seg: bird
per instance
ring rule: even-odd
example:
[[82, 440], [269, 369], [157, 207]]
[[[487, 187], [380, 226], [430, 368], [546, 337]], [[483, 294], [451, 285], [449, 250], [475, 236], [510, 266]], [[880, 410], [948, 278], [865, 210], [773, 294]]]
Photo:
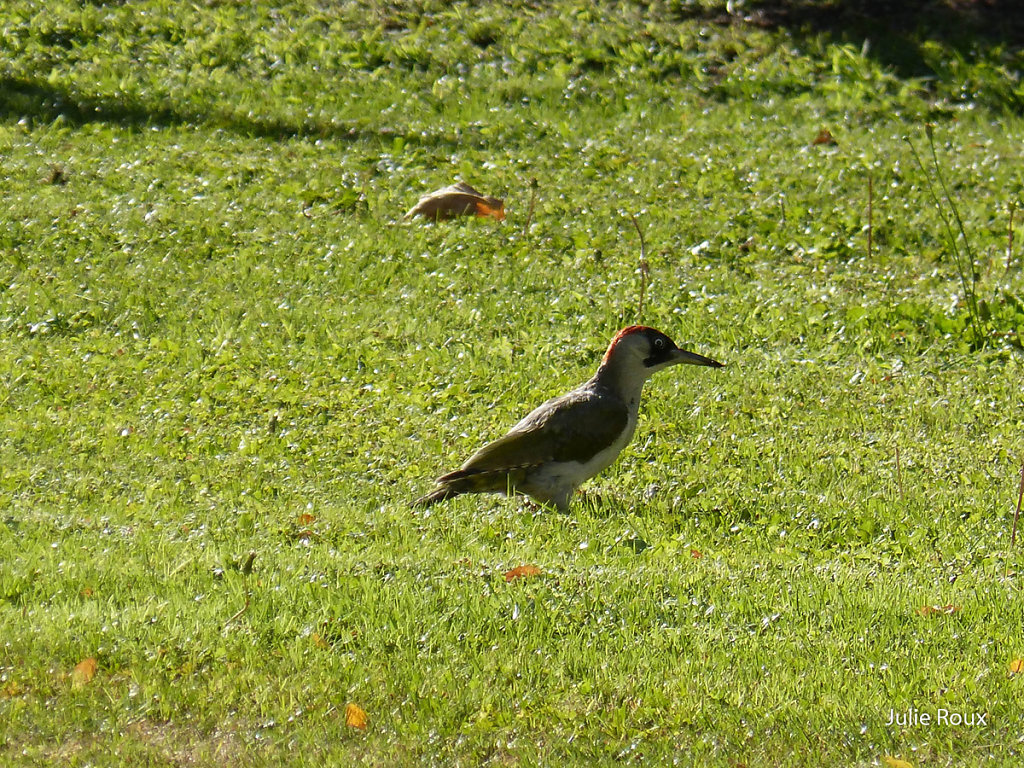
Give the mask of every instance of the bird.
[[460, 468], [436, 479], [436, 487], [413, 503], [422, 509], [462, 494], [475, 493], [525, 494], [541, 504], [566, 512], [571, 498], [581, 484], [610, 466], [630, 441], [636, 429], [642, 388], [654, 373], [674, 365], [687, 364], [720, 368], [725, 364], [678, 347], [665, 333], [649, 327], [634, 324], [621, 330], [612, 339], [594, 376], [577, 388], [541, 404], [510, 429], [507, 434], [475, 451]]

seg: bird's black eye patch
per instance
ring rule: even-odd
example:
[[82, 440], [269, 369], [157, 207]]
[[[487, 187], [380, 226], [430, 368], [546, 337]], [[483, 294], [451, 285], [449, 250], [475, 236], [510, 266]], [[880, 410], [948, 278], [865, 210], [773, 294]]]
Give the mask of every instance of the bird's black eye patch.
[[659, 355], [669, 351], [675, 346], [667, 336], [658, 332], [653, 332], [650, 337], [651, 349], [654, 354]]
[[649, 336], [651, 348], [651, 355], [643, 361], [647, 367], [652, 367], [661, 364], [669, 357], [674, 346], [670, 339], [662, 334], [654, 332]]

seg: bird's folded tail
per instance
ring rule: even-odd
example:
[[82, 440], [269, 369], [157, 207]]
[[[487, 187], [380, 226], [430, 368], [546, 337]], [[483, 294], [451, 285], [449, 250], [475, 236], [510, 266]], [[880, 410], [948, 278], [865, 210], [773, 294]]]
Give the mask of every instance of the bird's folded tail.
[[524, 479], [525, 467], [509, 469], [505, 468], [498, 470], [473, 468], [456, 470], [437, 479], [437, 487], [429, 493], [413, 502], [414, 506], [428, 507], [456, 496], [471, 493], [508, 493]]
[[449, 486], [439, 486], [429, 493], [417, 499], [413, 502], [413, 506], [423, 508], [427, 508], [448, 499], [461, 494], [461, 491], [455, 489]]

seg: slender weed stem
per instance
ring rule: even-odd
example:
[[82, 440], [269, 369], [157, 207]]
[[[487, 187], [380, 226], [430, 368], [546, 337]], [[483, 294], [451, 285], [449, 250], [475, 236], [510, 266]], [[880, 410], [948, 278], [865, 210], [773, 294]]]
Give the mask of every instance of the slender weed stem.
[[904, 485], [903, 480], [901, 462], [898, 444], [895, 448], [895, 455], [897, 474], [897, 480], [901, 503], [905, 503]]
[[977, 303], [977, 275], [975, 267], [975, 256], [964, 228], [961, 216], [942, 173], [935, 148], [933, 127], [929, 124], [926, 128], [926, 134], [930, 147], [933, 167], [947, 205], [957, 226], [959, 237], [963, 239], [965, 254], [961, 252], [958, 235], [954, 230], [953, 224], [940, 199], [934, 183], [915, 146], [909, 137], [905, 137], [914, 158], [924, 176], [930, 194], [945, 228], [957, 271], [967, 304], [971, 327], [977, 344], [984, 344], [985, 334]]
[[1017, 527], [1022, 505], [1022, 500], [1024, 500], [1024, 462], [1022, 462], [1020, 477], [1020, 481], [1017, 505], [1015, 511], [1011, 535], [1011, 546], [1015, 546]]
[[868, 179], [868, 220], [867, 243], [867, 255], [870, 262], [873, 251], [873, 177], [869, 172]]
[[530, 183], [531, 195], [527, 217], [522, 230], [524, 236], [528, 233], [534, 215], [537, 193], [539, 185], [536, 178], [532, 178]]
[[646, 259], [646, 246], [643, 232], [635, 215], [630, 214], [630, 218], [638, 234], [640, 241], [640, 272], [641, 280], [637, 313], [637, 318], [638, 322], [642, 321], [647, 283], [649, 272], [649, 265]]
[[1012, 264], [1012, 259], [1014, 239], [1014, 224], [1015, 204], [1012, 200], [1009, 205], [1008, 228], [1006, 254], [1006, 269], [1009, 270]]

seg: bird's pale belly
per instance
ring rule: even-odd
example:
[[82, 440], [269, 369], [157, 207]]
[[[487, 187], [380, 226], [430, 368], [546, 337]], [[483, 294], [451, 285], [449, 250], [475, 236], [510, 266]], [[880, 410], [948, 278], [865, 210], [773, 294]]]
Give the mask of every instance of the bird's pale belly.
[[602, 471], [612, 464], [630, 440], [634, 432], [636, 424], [635, 418], [631, 418], [626, 428], [618, 439], [586, 461], [551, 462], [532, 475], [527, 482], [528, 488], [520, 488], [532, 496], [549, 500], [559, 506], [567, 506], [568, 500], [579, 485]]

